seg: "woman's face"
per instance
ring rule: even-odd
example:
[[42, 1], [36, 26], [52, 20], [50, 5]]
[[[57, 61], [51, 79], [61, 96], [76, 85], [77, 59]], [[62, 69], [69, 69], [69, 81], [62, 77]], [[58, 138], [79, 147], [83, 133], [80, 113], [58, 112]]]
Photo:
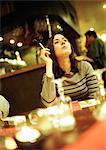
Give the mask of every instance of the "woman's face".
[[72, 52], [71, 45], [69, 41], [66, 39], [68, 38], [66, 38], [61, 34], [57, 34], [54, 36], [53, 43], [54, 49], [56, 57], [60, 57], [63, 56], [61, 57], [65, 56], [69, 56]]

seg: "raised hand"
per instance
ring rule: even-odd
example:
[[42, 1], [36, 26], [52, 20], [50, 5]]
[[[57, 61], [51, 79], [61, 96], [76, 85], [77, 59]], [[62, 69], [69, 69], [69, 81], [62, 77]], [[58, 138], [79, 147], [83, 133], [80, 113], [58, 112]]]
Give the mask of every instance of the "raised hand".
[[46, 63], [52, 63], [52, 59], [49, 57], [50, 53], [50, 49], [47, 48], [43, 48], [41, 51], [41, 53], [40, 58]]
[[46, 75], [51, 78], [53, 77], [52, 63], [53, 62], [51, 58], [49, 57], [50, 53], [50, 49], [46, 48], [43, 48], [41, 51], [41, 53], [40, 57], [46, 64]]

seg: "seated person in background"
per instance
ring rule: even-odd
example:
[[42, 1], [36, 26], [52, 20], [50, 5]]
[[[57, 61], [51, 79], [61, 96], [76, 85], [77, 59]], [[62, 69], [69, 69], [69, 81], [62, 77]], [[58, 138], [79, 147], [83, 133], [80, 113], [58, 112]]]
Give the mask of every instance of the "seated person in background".
[[63, 84], [64, 92], [65, 96], [70, 96], [70, 97], [73, 101], [76, 100], [81, 101], [79, 100], [84, 100], [88, 99], [95, 98], [95, 95], [98, 90], [98, 82], [96, 77], [93, 73], [94, 69], [93, 71], [92, 65], [85, 61], [78, 61], [75, 56], [74, 50], [73, 50], [71, 45], [67, 38], [62, 34], [61, 33], [57, 33], [51, 38], [48, 44], [48, 48], [43, 48], [41, 51], [41, 58], [45, 61], [46, 65], [46, 72], [43, 78], [43, 82], [41, 94], [41, 100], [42, 102], [46, 107], [49, 106], [60, 103], [59, 102], [59, 100], [57, 97], [57, 92], [55, 83], [53, 81], [54, 79], [63, 78], [64, 78]]
[[9, 110], [10, 106], [8, 101], [1, 95], [0, 96], [0, 119], [7, 117], [9, 113]]

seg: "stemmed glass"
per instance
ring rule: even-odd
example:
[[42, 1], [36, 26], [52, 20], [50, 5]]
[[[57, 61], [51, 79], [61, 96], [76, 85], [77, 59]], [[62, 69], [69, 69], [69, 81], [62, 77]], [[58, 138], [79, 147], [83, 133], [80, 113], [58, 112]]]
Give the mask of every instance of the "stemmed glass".
[[76, 122], [75, 118], [73, 114], [72, 107], [73, 106], [68, 104], [71, 103], [72, 105], [71, 100], [72, 99], [68, 96], [65, 96], [64, 93], [63, 83], [65, 79], [65, 77], [61, 77], [63, 78], [56, 79], [53, 81], [57, 86], [59, 97], [57, 98], [61, 101], [60, 102], [57, 107], [58, 110], [63, 113], [58, 114], [59, 119], [59, 123], [61, 130], [65, 131], [66, 130], [69, 128], [70, 131], [70, 129], [72, 130], [75, 126]]

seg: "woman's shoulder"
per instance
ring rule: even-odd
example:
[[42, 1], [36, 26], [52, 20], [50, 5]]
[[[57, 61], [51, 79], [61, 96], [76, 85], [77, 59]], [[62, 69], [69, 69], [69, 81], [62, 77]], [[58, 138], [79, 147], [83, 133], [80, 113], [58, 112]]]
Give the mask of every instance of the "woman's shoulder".
[[93, 71], [93, 67], [92, 66], [89, 62], [85, 61], [80, 61], [79, 64], [79, 70], [82, 72], [87, 72], [89, 70]]
[[85, 67], [83, 66], [87, 67], [85, 66], [91, 66], [91, 64], [87, 61], [83, 61], [85, 60], [81, 61], [80, 62], [81, 66]]

